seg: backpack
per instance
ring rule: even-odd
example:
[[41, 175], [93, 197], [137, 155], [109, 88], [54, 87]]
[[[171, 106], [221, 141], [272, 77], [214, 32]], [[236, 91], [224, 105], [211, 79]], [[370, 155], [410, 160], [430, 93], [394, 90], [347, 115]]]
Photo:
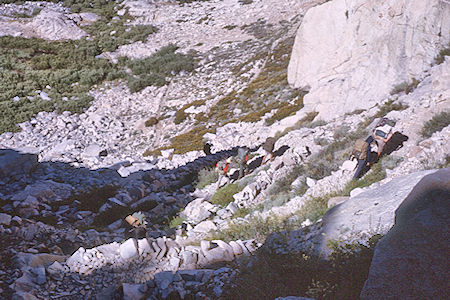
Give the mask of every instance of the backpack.
[[223, 174], [226, 174], [229, 168], [229, 164], [226, 160], [223, 160], [219, 161], [216, 165], [216, 171]]
[[249, 157], [247, 156], [249, 151], [248, 149], [243, 147], [239, 147], [237, 153], [238, 158], [242, 161], [246, 161], [246, 157], [247, 158]]
[[367, 155], [367, 150], [369, 146], [369, 143], [362, 139], [357, 139], [353, 147], [352, 156], [353, 156], [360, 160], [365, 160]]
[[276, 141], [275, 138], [271, 137], [268, 137], [262, 146], [263, 149], [269, 153], [273, 153], [272, 152], [274, 148], [274, 145]]

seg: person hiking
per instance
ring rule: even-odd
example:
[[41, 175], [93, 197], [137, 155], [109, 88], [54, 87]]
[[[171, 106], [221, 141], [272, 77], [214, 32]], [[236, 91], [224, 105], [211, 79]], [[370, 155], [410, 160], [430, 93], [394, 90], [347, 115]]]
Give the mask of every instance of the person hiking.
[[237, 152], [237, 156], [240, 168], [239, 169], [239, 175], [238, 179], [242, 178], [244, 175], [247, 169], [247, 163], [249, 159], [249, 149], [246, 147], [239, 147]]
[[386, 118], [382, 118], [375, 127], [372, 132], [372, 136], [375, 141], [377, 145], [377, 152], [378, 158], [382, 155], [385, 146], [388, 141], [392, 138], [393, 134], [393, 127], [395, 124], [393, 121]]
[[146, 236], [146, 227], [148, 223], [146, 220], [146, 216], [141, 212], [140, 211], [127, 216], [124, 220], [132, 227], [129, 231], [130, 233], [134, 232], [135, 238], [142, 238]]
[[203, 150], [205, 154], [206, 155], [210, 155], [211, 153], [211, 147], [212, 145], [208, 142], [207, 141], [204, 145]]
[[218, 189], [223, 185], [222, 182], [225, 177], [226, 180], [225, 185], [229, 180], [227, 174], [230, 168], [230, 165], [232, 161], [232, 160], [231, 156], [224, 161], [224, 160], [217, 162], [215, 170], [219, 173], [218, 174], [217, 189]]
[[350, 159], [352, 160], [357, 159], [356, 171], [352, 179], [358, 179], [363, 171], [369, 167], [371, 163], [372, 159], [371, 154], [371, 148], [370, 144], [372, 143], [374, 139], [372, 135], [371, 135], [364, 140], [358, 139], [354, 144], [352, 153]]
[[266, 153], [263, 158], [261, 164], [262, 165], [264, 165], [268, 160], [272, 161], [273, 159], [273, 155], [274, 145], [276, 141], [274, 137], [268, 137], [263, 144], [262, 147], [265, 151]]

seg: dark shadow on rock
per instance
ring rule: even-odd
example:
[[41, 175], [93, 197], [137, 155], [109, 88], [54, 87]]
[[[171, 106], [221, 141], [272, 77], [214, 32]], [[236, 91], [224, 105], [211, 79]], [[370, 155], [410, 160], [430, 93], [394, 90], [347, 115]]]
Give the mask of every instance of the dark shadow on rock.
[[275, 157], [282, 156], [290, 147], [286, 145], [284, 145], [278, 149], [275, 152], [274, 150], [273, 157]]
[[408, 136], [404, 135], [398, 131], [394, 133], [392, 137], [386, 144], [383, 151], [382, 155], [389, 155], [393, 152], [398, 150], [403, 147], [403, 143], [409, 139]]
[[259, 156], [261, 157], [258, 157], [252, 161], [250, 163], [248, 166], [249, 172], [252, 172], [253, 171], [260, 166], [261, 166], [263, 158], [263, 156]]

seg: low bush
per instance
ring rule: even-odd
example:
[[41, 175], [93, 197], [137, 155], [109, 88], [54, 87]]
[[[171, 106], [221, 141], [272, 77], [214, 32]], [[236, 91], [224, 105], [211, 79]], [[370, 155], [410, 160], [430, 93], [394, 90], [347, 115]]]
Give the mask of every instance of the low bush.
[[412, 78], [411, 82], [403, 82], [395, 86], [394, 87], [391, 91], [390, 94], [393, 95], [403, 92], [406, 94], [408, 94], [412, 92], [417, 87], [420, 82], [414, 78]]
[[169, 223], [169, 227], [171, 228], [175, 228], [182, 224], [182, 223], [187, 220], [186, 219], [178, 216], [174, 216], [176, 217], [173, 217]]
[[426, 138], [431, 137], [431, 135], [435, 132], [441, 131], [443, 128], [447, 127], [450, 123], [450, 112], [446, 111], [444, 111], [432, 117], [429, 121], [425, 122], [421, 132], [422, 137]]
[[438, 65], [444, 62], [446, 56], [450, 56], [450, 45], [449, 43], [448, 47], [441, 50], [440, 50], [439, 54], [435, 57], [434, 62]]
[[254, 257], [247, 263], [240, 265], [238, 274], [224, 288], [223, 299], [272, 299], [294, 295], [319, 299], [359, 299], [359, 295], [367, 278], [375, 247], [381, 236], [375, 234], [366, 244], [358, 243], [351, 244], [329, 243], [333, 251], [328, 260], [323, 259], [303, 253], [278, 254], [270, 251], [263, 247], [257, 251]]
[[151, 117], [151, 118], [145, 121], [145, 126], [147, 127], [151, 127], [157, 124], [160, 121], [155, 117]]
[[203, 169], [199, 171], [198, 178], [196, 186], [196, 188], [201, 189], [212, 183], [217, 181], [218, 179], [218, 173], [213, 169]]
[[229, 203], [234, 201], [233, 195], [241, 191], [244, 188], [239, 185], [235, 183], [231, 183], [233, 184], [228, 184], [221, 188], [217, 190], [213, 196], [212, 197], [210, 202], [213, 204], [219, 205], [222, 207], [226, 207]]
[[254, 239], [259, 242], [264, 242], [269, 233], [275, 232], [279, 232], [285, 230], [286, 228], [285, 218], [281, 218], [275, 216], [264, 219], [260, 217], [251, 217], [247, 222], [237, 223], [230, 223], [228, 228], [218, 231], [211, 233], [208, 239], [213, 240], [219, 239], [227, 242], [235, 240], [241, 240]]

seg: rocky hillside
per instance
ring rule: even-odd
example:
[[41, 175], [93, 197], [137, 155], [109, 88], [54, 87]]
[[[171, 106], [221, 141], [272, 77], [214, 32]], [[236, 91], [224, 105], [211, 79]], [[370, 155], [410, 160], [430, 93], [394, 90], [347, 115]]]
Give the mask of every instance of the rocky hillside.
[[[399, 294], [393, 280], [381, 281], [392, 258], [385, 254], [411, 225], [399, 225], [397, 219], [405, 220], [407, 202], [417, 201], [427, 216], [416, 215], [419, 223], [440, 211], [421, 204], [423, 194], [416, 191], [432, 186], [440, 191], [426, 196], [444, 207], [448, 192], [450, 80], [449, 35], [450, 6], [444, 1], [385, 1], [376, 7], [369, 1], [274, 1], [270, 0], [180, 1], [127, 1], [81, 3], [28, 1], [23, 4], [0, 4], [1, 90], [0, 163], [0, 294], [8, 299], [80, 299], [253, 298], [273, 298], [291, 295], [318, 298], [358, 298], [362, 288], [364, 299], [375, 299], [382, 289], [388, 298]], [[367, 137], [381, 116], [395, 121], [394, 134], [381, 157], [360, 180], [352, 180], [356, 162], [348, 160], [355, 139]], [[251, 147], [248, 173], [238, 180], [238, 164], [233, 163], [227, 184], [218, 178], [213, 166], [219, 161], [235, 155], [238, 146]], [[372, 245], [369, 241], [375, 235], [385, 235], [370, 267], [371, 254], [361, 258], [362, 251], [339, 256], [342, 244]], [[286, 280], [277, 279], [276, 262], [280, 257], [293, 259], [284, 265], [311, 270], [311, 276], [296, 280], [298, 270], [280, 273]], [[343, 278], [352, 272], [333, 273], [352, 264], [367, 267], [352, 279], [353, 289], [332, 278]], [[268, 136], [276, 137], [274, 158], [262, 165], [265, 152], [260, 146]], [[140, 210], [148, 224], [144, 227], [132, 228], [123, 218]], [[445, 276], [427, 286], [431, 297], [443, 296]], [[440, 226], [433, 223], [411, 237], [428, 246], [427, 232]], [[212, 144], [212, 154], [205, 154], [202, 150], [206, 140]], [[259, 271], [273, 276], [258, 279]], [[274, 265], [261, 269], [266, 261], [274, 261]], [[417, 274], [428, 272], [425, 264]], [[255, 290], [241, 288], [248, 285], [255, 286]]]

